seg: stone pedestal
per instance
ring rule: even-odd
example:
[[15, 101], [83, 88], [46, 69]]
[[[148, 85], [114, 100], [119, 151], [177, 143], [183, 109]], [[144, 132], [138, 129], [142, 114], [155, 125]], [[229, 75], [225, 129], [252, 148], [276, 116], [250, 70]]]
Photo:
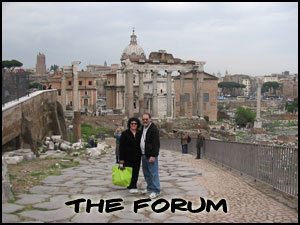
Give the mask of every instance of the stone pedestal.
[[262, 121], [258, 119], [254, 121], [254, 128], [262, 128]]

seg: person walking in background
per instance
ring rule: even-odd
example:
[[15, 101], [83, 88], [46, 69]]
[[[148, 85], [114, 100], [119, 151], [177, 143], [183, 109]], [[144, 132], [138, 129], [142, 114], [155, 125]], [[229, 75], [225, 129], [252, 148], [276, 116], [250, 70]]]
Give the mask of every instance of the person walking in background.
[[133, 167], [131, 183], [130, 184], [127, 188], [127, 190], [128, 188], [130, 193], [138, 193], [137, 186], [138, 177], [141, 163], [141, 151], [140, 144], [141, 136], [141, 132], [139, 129], [141, 124], [138, 118], [133, 117], [129, 119], [127, 124], [128, 128], [127, 130], [123, 131], [120, 138], [119, 147], [119, 163], [124, 165], [121, 166], [124, 167]]
[[114, 137], [116, 138], [116, 146], [115, 151], [116, 159], [116, 163], [119, 163], [119, 145], [121, 134], [121, 128], [118, 127], [114, 133]]
[[201, 154], [201, 148], [203, 148], [204, 143], [205, 139], [201, 132], [201, 130], [198, 130], [197, 142], [196, 145], [197, 151], [197, 155], [196, 159], [200, 159], [201, 157], [200, 158]]
[[189, 153], [188, 152], [188, 136], [187, 132], [184, 132], [181, 136], [182, 153], [185, 154]]
[[142, 131], [142, 135], [140, 145], [142, 152], [142, 167], [145, 180], [147, 184], [147, 188], [141, 192], [144, 194], [150, 193], [149, 197], [152, 199], [160, 195], [161, 190], [160, 187], [159, 175], [158, 164], [158, 160], [159, 150], [160, 146], [159, 131], [155, 124], [152, 122], [151, 115], [145, 112], [142, 116], [143, 124]]

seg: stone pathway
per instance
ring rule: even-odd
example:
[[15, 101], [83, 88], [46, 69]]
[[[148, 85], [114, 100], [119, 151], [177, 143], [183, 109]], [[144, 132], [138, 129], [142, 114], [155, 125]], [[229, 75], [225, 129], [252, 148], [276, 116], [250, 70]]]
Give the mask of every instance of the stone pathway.
[[[62, 170], [62, 176], [50, 176], [44, 179], [41, 186], [35, 186], [30, 189], [31, 194], [24, 194], [18, 195], [16, 200], [13, 204], [7, 203], [2, 205], [2, 222], [24, 222], [28, 223], [53, 222], [92, 223], [123, 223], [162, 222], [166, 223], [215, 222], [298, 222], [298, 212], [263, 194], [236, 177], [214, 166], [205, 160], [195, 160], [193, 155], [183, 155], [179, 152], [165, 150], [161, 150], [159, 158], [159, 171], [162, 193], [157, 199], [147, 202], [149, 206], [141, 209], [134, 213], [133, 206], [134, 201], [148, 197], [141, 194], [130, 194], [126, 188], [113, 185], [111, 173], [115, 158], [113, 150], [97, 158], [90, 158], [86, 161], [81, 161], [79, 166]], [[166, 199], [171, 205], [171, 199], [179, 198], [192, 202], [192, 210], [200, 207], [200, 197], [207, 201], [211, 200], [216, 204], [222, 199], [226, 199], [228, 212], [224, 214], [222, 206], [217, 211], [212, 208], [210, 212], [203, 211], [196, 213], [176, 210], [174, 214], [168, 209], [161, 213], [155, 213], [151, 208], [152, 203], [160, 199]], [[75, 213], [74, 206], [66, 206], [65, 202], [82, 198], [91, 200], [92, 204], [99, 204], [101, 198], [105, 200], [120, 198], [124, 201], [120, 203], [125, 209], [108, 213], [104, 209], [103, 213], [98, 213], [98, 207], [92, 207], [90, 213], [85, 212], [86, 203], [81, 203], [79, 213]], [[146, 186], [141, 169], [138, 184], [138, 188], [143, 190]], [[156, 210], [164, 207], [166, 203], [156, 204]]]

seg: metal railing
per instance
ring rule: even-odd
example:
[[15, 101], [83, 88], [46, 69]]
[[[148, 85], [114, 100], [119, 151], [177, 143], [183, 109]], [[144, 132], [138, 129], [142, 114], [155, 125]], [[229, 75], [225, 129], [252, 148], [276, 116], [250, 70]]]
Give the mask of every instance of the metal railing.
[[[253, 178], [269, 185], [278, 190], [298, 198], [298, 148], [278, 147], [267, 145], [260, 145], [234, 142], [210, 140], [205, 141], [203, 152], [200, 154], [208, 159], [219, 163], [253, 177]], [[180, 139], [161, 139], [161, 149], [165, 149], [181, 151]], [[192, 139], [188, 146], [188, 152], [196, 153], [196, 140]]]

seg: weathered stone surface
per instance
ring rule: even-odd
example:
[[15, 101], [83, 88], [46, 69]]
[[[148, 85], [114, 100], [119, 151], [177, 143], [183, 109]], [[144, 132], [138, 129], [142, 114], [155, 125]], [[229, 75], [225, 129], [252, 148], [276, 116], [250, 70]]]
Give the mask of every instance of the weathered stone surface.
[[15, 223], [20, 221], [20, 220], [17, 216], [10, 214], [2, 213], [2, 223]]
[[104, 212], [102, 213], [97, 212], [99, 211], [94, 211], [92, 209], [90, 213], [83, 212], [75, 215], [74, 218], [70, 221], [73, 223], [107, 223], [112, 216], [111, 215]]
[[28, 205], [41, 202], [45, 201], [47, 198], [48, 197], [44, 197], [32, 195], [28, 195], [26, 196], [21, 199], [16, 201], [15, 203], [17, 204]]
[[67, 219], [74, 215], [75, 213], [73, 209], [66, 207], [55, 210], [47, 211], [32, 210], [30, 211], [25, 211], [19, 214], [21, 215], [21, 216], [38, 220], [46, 222], [53, 222]]
[[43, 194], [52, 193], [58, 191], [59, 188], [57, 187], [40, 186], [39, 186], [35, 186], [35, 187], [30, 188], [30, 192], [32, 193]]
[[34, 208], [42, 209], [46, 209], [50, 210], [55, 209], [66, 207], [65, 202], [70, 201], [68, 195], [59, 195], [51, 198], [50, 197], [50, 202], [45, 202], [33, 205]]
[[22, 161], [23, 161], [24, 157], [22, 156], [12, 156], [10, 157], [6, 157], [4, 158], [7, 164], [16, 164]]
[[2, 204], [2, 213], [12, 213], [20, 210], [24, 208], [24, 206], [17, 205], [15, 204], [8, 203], [6, 204]]

